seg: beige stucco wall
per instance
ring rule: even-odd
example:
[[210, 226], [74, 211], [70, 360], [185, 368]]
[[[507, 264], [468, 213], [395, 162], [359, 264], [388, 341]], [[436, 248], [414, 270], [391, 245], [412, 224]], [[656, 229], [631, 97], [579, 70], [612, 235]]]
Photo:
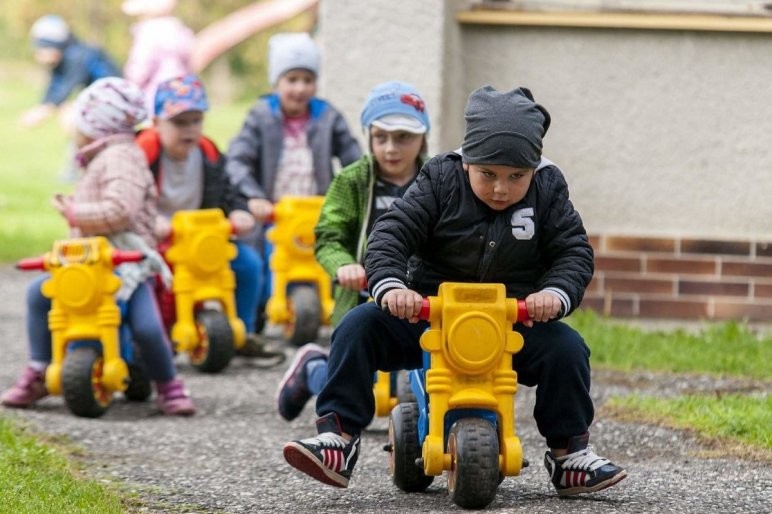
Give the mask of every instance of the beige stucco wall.
[[592, 233], [607, 233], [769, 239], [772, 235], [772, 76], [772, 34], [745, 34], [702, 32], [458, 25], [453, 11], [466, 5], [463, 1], [324, 0], [321, 4], [319, 40], [324, 52], [320, 91], [337, 105], [358, 130], [358, 113], [368, 89], [383, 80], [400, 79], [414, 83], [426, 98], [434, 125], [429, 146], [435, 152], [455, 148], [463, 132], [463, 105], [470, 90], [488, 83], [500, 88], [527, 85], [553, 115], [553, 123], [545, 142], [545, 155], [558, 163], [567, 175], [574, 202]]

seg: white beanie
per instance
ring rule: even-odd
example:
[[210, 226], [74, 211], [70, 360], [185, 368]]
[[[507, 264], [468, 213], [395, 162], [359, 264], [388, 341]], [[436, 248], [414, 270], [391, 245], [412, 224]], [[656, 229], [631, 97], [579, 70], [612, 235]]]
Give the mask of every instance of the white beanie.
[[271, 37], [268, 42], [269, 52], [269, 79], [271, 84], [275, 85], [281, 76], [292, 69], [305, 69], [318, 76], [320, 61], [319, 49], [307, 33], [280, 33]]
[[135, 126], [144, 120], [147, 116], [144, 93], [134, 84], [125, 79], [116, 77], [106, 77], [94, 82], [80, 93], [75, 102], [75, 124], [78, 131], [84, 135], [93, 139], [97, 139], [116, 134], [133, 134]]
[[68, 25], [60, 16], [51, 14], [43, 16], [35, 21], [30, 30], [30, 36], [34, 39], [37, 46], [63, 46], [68, 40], [70, 36], [70, 31]]

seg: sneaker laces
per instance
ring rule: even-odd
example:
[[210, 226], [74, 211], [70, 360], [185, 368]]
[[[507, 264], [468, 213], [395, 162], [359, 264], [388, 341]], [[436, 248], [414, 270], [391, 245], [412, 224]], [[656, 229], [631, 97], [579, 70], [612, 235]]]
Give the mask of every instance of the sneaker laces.
[[326, 433], [318, 434], [316, 437], [303, 441], [307, 443], [317, 444], [321, 446], [327, 447], [344, 449], [349, 443], [345, 438], [339, 434], [332, 432], [324, 432]]
[[563, 469], [571, 469], [578, 470], [593, 471], [611, 462], [608, 459], [601, 457], [594, 453], [590, 445], [586, 449], [567, 455], [564, 460], [560, 461], [560, 464]]

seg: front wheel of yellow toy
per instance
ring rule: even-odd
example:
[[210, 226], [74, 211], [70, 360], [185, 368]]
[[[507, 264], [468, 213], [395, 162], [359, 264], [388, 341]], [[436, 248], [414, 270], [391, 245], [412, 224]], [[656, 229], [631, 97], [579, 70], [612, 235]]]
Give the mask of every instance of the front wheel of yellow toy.
[[234, 354], [234, 348], [233, 333], [227, 317], [224, 313], [213, 309], [202, 309], [196, 313], [196, 325], [199, 337], [198, 344], [190, 354], [191, 363], [199, 370], [208, 373], [217, 373], [228, 366]]
[[88, 347], [81, 347], [68, 352], [64, 360], [62, 371], [62, 384], [63, 394], [66, 404], [72, 413], [81, 417], [95, 418], [104, 414], [112, 402], [113, 392], [105, 388], [102, 383], [102, 373], [103, 359], [96, 349]]
[[316, 341], [321, 325], [321, 306], [318, 294], [314, 287], [306, 285], [300, 285], [292, 288], [288, 296], [288, 307], [290, 320], [285, 326], [284, 335], [286, 340], [293, 345], [299, 347], [307, 343]]
[[478, 418], [462, 418], [454, 423], [448, 436], [447, 451], [451, 458], [451, 468], [447, 474], [448, 492], [454, 504], [467, 509], [482, 509], [492, 502], [499, 484], [499, 450], [498, 435], [491, 422]]

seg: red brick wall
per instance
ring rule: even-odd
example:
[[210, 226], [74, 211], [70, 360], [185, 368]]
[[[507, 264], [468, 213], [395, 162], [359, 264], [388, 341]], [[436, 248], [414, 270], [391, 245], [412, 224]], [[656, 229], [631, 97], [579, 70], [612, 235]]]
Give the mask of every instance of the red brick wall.
[[582, 306], [615, 317], [728, 320], [772, 321], [772, 241], [712, 240], [681, 238], [628, 237], [608, 235], [590, 235], [590, 241], [595, 251], [595, 274], [585, 296]]

